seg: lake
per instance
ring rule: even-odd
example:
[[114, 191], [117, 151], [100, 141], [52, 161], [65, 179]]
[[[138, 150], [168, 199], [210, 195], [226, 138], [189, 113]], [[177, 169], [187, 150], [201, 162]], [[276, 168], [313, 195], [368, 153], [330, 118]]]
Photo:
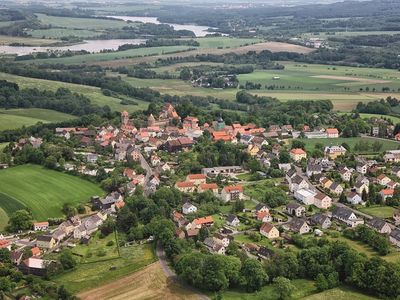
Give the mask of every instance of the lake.
[[155, 17], [141, 17], [121, 16], [108, 16], [106, 17], [127, 21], [158, 24], [166, 24], [171, 26], [176, 30], [188, 30], [193, 31], [197, 38], [198, 37], [202, 37], [215, 32], [210, 32], [206, 30], [210, 27], [204, 26], [192, 25], [188, 24], [186, 25], [178, 24], [166, 23], [162, 23]]
[[16, 46], [0, 46], [0, 54], [10, 54], [25, 55], [37, 52], [58, 51], [77, 51], [84, 50], [92, 53], [96, 53], [102, 50], [117, 50], [120, 45], [127, 44], [134, 44], [136, 45], [143, 44], [147, 41], [144, 39], [111, 39], [109, 40], [87, 40], [82, 43], [68, 46], [53, 47], [45, 46], [47, 47]]

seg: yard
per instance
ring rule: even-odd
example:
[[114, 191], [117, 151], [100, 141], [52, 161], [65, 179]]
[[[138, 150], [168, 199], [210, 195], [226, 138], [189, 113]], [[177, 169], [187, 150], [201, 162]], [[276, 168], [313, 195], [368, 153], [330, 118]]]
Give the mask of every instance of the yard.
[[78, 177], [47, 169], [37, 165], [24, 165], [2, 170], [0, 170], [0, 206], [9, 215], [13, 212], [26, 206], [32, 210], [35, 219], [42, 221], [49, 218], [62, 216], [61, 210], [64, 203], [70, 203], [75, 205], [89, 201], [90, 197], [96, 195], [103, 195], [104, 193], [99, 186]]
[[364, 213], [371, 215], [375, 217], [382, 218], [391, 218], [395, 209], [395, 208], [388, 206], [382, 206], [372, 205], [374, 206], [366, 207], [362, 207], [357, 210], [359, 210]]

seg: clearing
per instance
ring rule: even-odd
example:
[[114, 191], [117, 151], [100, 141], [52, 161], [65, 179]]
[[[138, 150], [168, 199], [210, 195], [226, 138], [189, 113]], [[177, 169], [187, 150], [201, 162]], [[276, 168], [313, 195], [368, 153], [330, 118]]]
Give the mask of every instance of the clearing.
[[104, 194], [101, 188], [93, 183], [75, 176], [70, 175], [52, 170], [49, 170], [37, 165], [23, 165], [3, 170], [0, 170], [0, 205], [9, 215], [16, 210], [25, 206], [31, 209], [36, 220], [46, 220], [53, 217], [60, 217], [63, 215], [61, 210], [64, 203], [78, 204], [88, 202], [91, 196]]
[[77, 118], [71, 115], [51, 110], [35, 108], [30, 108], [28, 109], [11, 109], [7, 110], [3, 109], [0, 109], [0, 130], [14, 129], [19, 128], [23, 126], [29, 126], [37, 124], [38, 122], [47, 123], [66, 121]]
[[155, 299], [169, 299], [173, 300], [188, 299], [198, 299], [196, 295], [173, 282], [165, 276], [159, 262], [156, 262], [133, 274], [91, 290], [78, 294], [78, 297], [83, 300], [111, 299], [116, 300], [130, 299], [134, 300]]

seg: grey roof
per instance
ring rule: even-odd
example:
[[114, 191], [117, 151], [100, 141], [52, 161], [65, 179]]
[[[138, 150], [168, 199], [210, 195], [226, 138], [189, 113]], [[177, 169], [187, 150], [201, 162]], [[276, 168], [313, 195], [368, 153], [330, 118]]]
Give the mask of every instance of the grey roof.
[[302, 205], [296, 202], [291, 202], [287, 204], [286, 207], [288, 209], [297, 209], [304, 206], [302, 206]]
[[187, 203], [184, 203], [182, 207], [186, 209], [188, 209], [193, 206], [196, 207], [194, 205], [189, 202], [185, 202]]
[[274, 252], [271, 250], [263, 246], [261, 246], [258, 250], [258, 256], [266, 257], [270, 257], [274, 255]]
[[213, 248], [215, 243], [214, 244], [214, 239], [212, 237], [208, 237], [204, 240], [204, 244], [209, 247], [212, 248]]
[[324, 224], [326, 220], [329, 220], [330, 222], [330, 218], [327, 215], [323, 214], [316, 214], [312, 216], [310, 220], [311, 220], [312, 223], [320, 225]]
[[37, 241], [40, 241], [49, 242], [54, 238], [50, 235], [41, 235], [37, 237]]
[[307, 224], [306, 220], [298, 218], [294, 218], [290, 221], [289, 226], [292, 231], [296, 231], [296, 232], [300, 231], [301, 227], [306, 223]]
[[234, 215], [228, 215], [226, 218], [227, 222], [232, 223], [237, 217]]
[[350, 218], [350, 217], [353, 213], [353, 211], [349, 209], [342, 207], [335, 207], [333, 211], [332, 212], [332, 216], [335, 217], [346, 220]]
[[374, 228], [379, 231], [380, 230], [387, 224], [383, 219], [375, 218], [372, 219], [368, 221], [368, 225]]
[[267, 207], [268, 206], [262, 203], [258, 203], [255, 208], [256, 211], [258, 211], [264, 208], [265, 207], [269, 208]]
[[296, 175], [290, 180], [294, 183], [299, 184], [305, 180], [301, 177], [302, 176]]
[[397, 229], [392, 230], [390, 234], [390, 237], [398, 241], [400, 241], [400, 229], [396, 228]]
[[287, 176], [291, 178], [292, 177], [295, 175], [296, 175], [296, 170], [293, 168], [291, 168], [286, 174]]
[[307, 170], [310, 171], [322, 171], [322, 166], [318, 164], [308, 164], [307, 166]]
[[335, 190], [340, 184], [336, 182], [333, 182], [330, 187], [330, 189]]

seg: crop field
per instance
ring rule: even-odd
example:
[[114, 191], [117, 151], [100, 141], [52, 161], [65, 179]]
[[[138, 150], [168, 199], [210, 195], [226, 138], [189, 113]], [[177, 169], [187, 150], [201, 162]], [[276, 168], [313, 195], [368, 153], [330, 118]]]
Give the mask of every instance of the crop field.
[[0, 109], [0, 130], [14, 129], [19, 128], [23, 126], [29, 126], [37, 124], [38, 122], [47, 123], [64, 121], [69, 120], [76, 118], [77, 117], [67, 114], [66, 114], [52, 110], [34, 108], [28, 109], [11, 109], [7, 110], [3, 109]]
[[98, 53], [92, 54], [78, 55], [70, 57], [59, 58], [43, 59], [39, 59], [28, 62], [41, 63], [53, 63], [74, 64], [78, 64], [95, 63], [105, 61], [109, 61], [121, 59], [133, 58], [138, 57], [159, 55], [178, 52], [184, 51], [189, 49], [191, 47], [185, 46], [164, 46], [160, 47], [145, 47], [136, 49], [132, 49], [124, 51], [113, 52], [107, 53]]
[[[313, 151], [316, 144], [322, 144], [323, 146], [338, 145], [345, 143], [349, 145], [351, 151], [353, 151], [355, 145], [360, 141], [367, 142], [371, 145], [376, 141], [382, 142], [382, 149], [379, 151], [381, 152], [389, 150], [395, 150], [400, 147], [400, 143], [396, 141], [390, 140], [377, 139], [372, 137], [355, 137], [351, 138], [342, 138], [320, 139], [301, 139], [301, 141], [305, 143], [305, 147], [307, 151]], [[373, 152], [371, 148], [367, 152]]]
[[[135, 276], [136, 272], [142, 269], [156, 260], [151, 244], [144, 244], [127, 247], [123, 247], [120, 249], [121, 253], [121, 257], [115, 257], [114, 253], [110, 258], [108, 255], [104, 256], [97, 261], [93, 260], [87, 263], [78, 263], [77, 267], [73, 270], [62, 274], [53, 279], [54, 281], [65, 286], [70, 291], [74, 293], [83, 292], [79, 296], [80, 298], [86, 294], [86, 297], [91, 296], [91, 290], [109, 284], [115, 288], [114, 293], [124, 288], [127, 288], [126, 283], [115, 285], [118, 279], [124, 280], [126, 278], [130, 278], [130, 275]], [[104, 297], [100, 297], [96, 299], [104, 299]], [[90, 291], [87, 293], [83, 293], [86, 291]], [[89, 299], [95, 299], [93, 298], [86, 298]]]
[[9, 214], [25, 206], [31, 209], [36, 220], [46, 220], [52, 217], [62, 217], [61, 209], [64, 203], [70, 203], [74, 205], [87, 202], [91, 196], [100, 195], [104, 193], [97, 185], [83, 179], [74, 176], [51, 170], [49, 170], [37, 165], [24, 165], [2, 170], [0, 170], [0, 206]]
[[85, 29], [85, 30], [89, 29], [97, 30], [101, 29], [120, 28], [127, 26], [127, 22], [123, 21], [115, 20], [111, 20], [91, 18], [81, 18], [65, 17], [51, 16], [43, 14], [36, 14], [40, 22], [45, 25], [50, 25], [54, 27], [68, 28], [77, 29]]
[[12, 43], [17, 43], [34, 46], [43, 46], [51, 44], [52, 44], [59, 41], [58, 40], [53, 40], [38, 38], [22, 37], [8, 36], [0, 35], [0, 45], [8, 45]]
[[262, 42], [262, 40], [257, 38], [243, 38], [221, 37], [202, 37], [204, 38], [199, 38], [195, 39], [196, 41], [200, 43], [200, 47], [203, 48], [228, 48], [246, 46], [253, 44]]
[[159, 299], [182, 300], [186, 299], [191, 300], [198, 299], [192, 292], [169, 280], [165, 276], [161, 267], [160, 263], [156, 262], [146, 267], [145, 268], [125, 277], [95, 288], [86, 292], [78, 294], [78, 297], [83, 300], [89, 300], [106, 299], [115, 300], [130, 299], [134, 300], [149, 299]]
[[112, 110], [119, 111], [126, 110], [129, 112], [145, 109], [147, 108], [148, 104], [147, 102], [135, 99], [131, 99], [139, 104], [137, 105], [124, 105], [120, 104], [121, 100], [117, 98], [103, 95], [100, 88], [83, 85], [67, 83], [55, 81], [25, 77], [8, 74], [0, 72], [0, 80], [6, 80], [17, 83], [20, 87], [25, 88], [36, 88], [42, 90], [50, 90], [54, 91], [61, 87], [67, 88], [74, 92], [82, 94], [90, 99], [92, 103], [101, 106], [108, 105]]
[[81, 29], [59, 28], [52, 28], [48, 29], [36, 29], [29, 32], [32, 36], [36, 38], [40, 38], [44, 37], [54, 39], [59, 39], [63, 37], [74, 36], [82, 38], [97, 36], [102, 34], [102, 32], [100, 31]]

